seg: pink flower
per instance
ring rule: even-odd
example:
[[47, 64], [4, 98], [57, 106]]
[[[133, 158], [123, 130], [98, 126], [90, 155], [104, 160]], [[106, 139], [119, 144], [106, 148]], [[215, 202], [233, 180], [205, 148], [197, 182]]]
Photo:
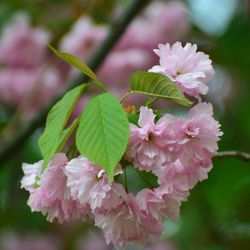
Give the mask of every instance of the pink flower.
[[161, 216], [165, 216], [172, 220], [177, 220], [179, 217], [180, 207], [183, 201], [186, 201], [189, 194], [189, 190], [190, 188], [188, 175], [186, 172], [186, 170], [178, 160], [175, 162], [167, 165], [159, 179], [160, 186], [152, 190], [150, 189], [144, 189], [138, 193], [136, 197], [138, 202], [143, 209], [151, 213], [156, 219], [161, 220]]
[[160, 195], [153, 189], [144, 188], [139, 192], [137, 193], [136, 198], [138, 204], [141, 209], [146, 211], [152, 215], [152, 216], [158, 220], [161, 220], [161, 216], [160, 211], [161, 209], [164, 205], [164, 200], [162, 199], [162, 195]]
[[192, 108], [189, 112], [189, 116], [185, 123], [183, 127], [184, 137], [184, 141], [182, 148], [182, 154], [180, 155], [180, 159], [184, 166], [188, 166], [190, 172], [193, 176], [192, 181], [195, 184], [198, 180], [202, 180], [207, 178], [207, 173], [211, 170], [212, 166], [211, 157], [216, 153], [218, 149], [218, 145], [219, 137], [223, 134], [220, 130], [220, 125], [213, 117], [213, 108], [211, 104], [207, 103], [200, 103]]
[[56, 217], [60, 223], [70, 220], [74, 219], [79, 218], [83, 219], [89, 212], [88, 206], [81, 206], [78, 202], [71, 199], [70, 195], [69, 190], [66, 185], [67, 178], [64, 173], [64, 169], [67, 162], [67, 157], [61, 153], [57, 153], [52, 159], [43, 174], [40, 175], [40, 186], [31, 192], [28, 202], [28, 205], [31, 207], [32, 211], [38, 211], [42, 213], [47, 216], [48, 221], [52, 222]]
[[222, 134], [220, 131], [220, 125], [213, 117], [212, 104], [200, 103], [191, 109], [187, 119], [181, 118], [166, 114], [155, 124], [153, 111], [142, 106], [140, 110], [139, 129], [136, 125], [131, 125], [131, 133], [130, 140], [126, 154], [127, 159], [131, 161], [133, 165], [141, 170], [152, 171], [158, 178], [158, 182], [160, 186], [152, 190], [146, 189], [138, 193], [136, 197], [140, 207], [149, 212], [157, 219], [161, 215], [167, 216], [170, 219], [174, 220], [178, 219], [180, 207], [183, 201], [186, 201], [189, 195], [189, 191], [197, 182], [206, 178], [208, 172], [212, 166], [211, 159], [218, 149], [217, 142]]
[[95, 225], [103, 229], [107, 244], [112, 243], [117, 246], [123, 247], [126, 242], [131, 242], [144, 244], [154, 235], [159, 235], [162, 230], [162, 223], [149, 214], [148, 214], [143, 210], [141, 211], [134, 197], [129, 194], [123, 204], [116, 208], [111, 210], [105, 215], [100, 214], [96, 214], [95, 219]]
[[65, 170], [65, 173], [67, 177], [67, 185], [71, 192], [71, 196], [82, 204], [89, 204], [93, 212], [99, 211], [100, 212], [105, 212], [120, 205], [123, 201], [124, 197], [126, 197], [126, 193], [122, 185], [118, 183], [109, 183], [109, 182], [104, 170], [102, 170], [97, 166], [93, 164], [83, 157], [79, 157], [74, 159], [67, 163]]
[[0, 41], [0, 60], [4, 65], [14, 67], [27, 67], [32, 68], [36, 67], [42, 63], [46, 55], [47, 48], [50, 38], [50, 34], [46, 31], [41, 28], [34, 28], [30, 26], [27, 16], [19, 14], [15, 16], [13, 21], [3, 30], [2, 37]]
[[154, 123], [155, 116], [152, 110], [145, 107], [140, 107], [140, 115], [138, 123], [139, 127], [133, 124], [130, 125], [130, 138], [129, 143], [127, 148], [126, 157], [129, 161], [133, 162], [133, 164], [141, 170], [152, 171], [159, 166], [160, 166], [165, 162], [166, 158], [163, 151], [161, 149], [157, 144], [157, 139], [161, 136], [162, 130], [162, 126]]
[[178, 130], [171, 124], [175, 124], [177, 119], [171, 115], [167, 115], [163, 117], [156, 123], [154, 122], [155, 116], [152, 110], [145, 107], [140, 107], [140, 115], [138, 123], [139, 127], [133, 124], [130, 125], [130, 130], [131, 130], [129, 143], [127, 148], [126, 157], [132, 163], [141, 170], [154, 172], [157, 175], [163, 166], [168, 162], [176, 158], [175, 153], [179, 151], [178, 138], [177, 134]]
[[208, 86], [204, 84], [206, 83], [213, 77], [214, 71], [212, 66], [212, 62], [207, 55], [202, 52], [197, 52], [197, 45], [192, 45], [188, 42], [183, 48], [181, 42], [176, 42], [174, 45], [170, 46], [170, 44], [159, 44], [159, 49], [154, 50], [156, 54], [160, 57], [160, 61], [159, 65], [153, 67], [148, 71], [154, 72], [161, 73], [165, 75], [175, 82], [179, 86], [182, 91], [189, 95], [197, 98], [201, 95], [205, 95], [208, 91]]
[[21, 181], [21, 188], [23, 188], [31, 193], [32, 192], [35, 190], [35, 184], [39, 184], [40, 182], [39, 178], [38, 178], [41, 174], [41, 170], [43, 162], [44, 161], [40, 161], [38, 162], [33, 164], [23, 163], [22, 165], [22, 169], [24, 173], [24, 176]]
[[189, 191], [193, 186], [190, 185], [189, 177], [189, 173], [179, 160], [178, 160], [165, 166], [164, 170], [162, 174], [159, 179], [160, 186], [155, 189], [156, 194], [161, 197], [164, 202], [160, 208], [160, 213], [165, 216], [172, 220], [177, 220], [179, 217], [180, 207], [183, 201], [186, 201], [189, 195]]

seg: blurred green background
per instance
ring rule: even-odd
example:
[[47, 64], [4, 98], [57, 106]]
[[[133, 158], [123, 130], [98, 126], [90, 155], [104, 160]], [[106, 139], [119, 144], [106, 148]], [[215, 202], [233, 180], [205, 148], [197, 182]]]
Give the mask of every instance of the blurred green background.
[[[211, 83], [211, 88], [215, 91], [207, 98], [215, 105], [216, 117], [221, 123], [224, 134], [220, 144], [220, 151], [227, 150], [237, 150], [250, 152], [250, 11], [250, 2], [246, 0], [214, 0], [190, 1], [184, 1], [188, 9], [190, 28], [188, 32], [182, 40], [198, 44], [199, 48], [211, 56], [216, 70], [215, 83]], [[246, 250], [250, 248], [250, 162], [244, 162], [238, 159], [226, 158], [214, 159], [214, 166], [207, 180], [197, 185], [191, 192], [188, 202], [184, 203], [181, 209], [181, 219], [175, 223], [166, 221], [164, 233], [162, 238], [173, 245], [174, 249], [185, 250]], [[28, 193], [20, 189], [20, 180], [22, 176], [21, 162], [34, 162], [42, 158], [37, 144], [42, 129], [38, 130], [23, 144], [7, 163], [0, 164], [0, 242], [7, 240], [13, 241], [11, 234], [16, 240], [35, 235], [54, 235], [49, 244], [60, 244], [59, 249], [74, 249], [77, 245], [79, 240], [84, 238], [88, 233], [94, 230], [90, 224], [79, 223], [60, 226], [56, 223], [51, 224], [46, 221], [45, 217], [37, 213], [32, 213], [27, 205]], [[26, 11], [31, 18], [32, 24], [46, 27], [53, 35], [53, 43], [57, 44], [60, 39], [70, 28], [75, 21], [83, 14], [91, 15], [97, 23], [109, 23], [112, 18], [111, 10], [129, 1], [113, 0], [97, 0], [87, 1], [73, 0], [69, 1], [63, 0], [1, 0], [0, 7], [0, 33], [15, 12]], [[0, 128], [4, 128], [15, 112], [1, 105], [0, 110]], [[218, 89], [214, 85], [220, 81], [225, 83]], [[24, 250], [19, 243], [19, 249]]]

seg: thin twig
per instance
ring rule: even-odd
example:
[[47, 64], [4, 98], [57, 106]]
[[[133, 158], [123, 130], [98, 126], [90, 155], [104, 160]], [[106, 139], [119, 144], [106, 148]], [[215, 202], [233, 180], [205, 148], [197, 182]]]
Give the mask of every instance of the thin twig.
[[[122, 15], [116, 21], [115, 19], [111, 27], [110, 32], [107, 37], [103, 42], [93, 54], [88, 64], [95, 72], [98, 68], [104, 60], [115, 44], [119, 39], [122, 35], [128, 25], [131, 21], [151, 0], [134, 0], [124, 11]], [[21, 148], [24, 143], [29, 137], [37, 128], [45, 123], [46, 117], [48, 112], [53, 104], [57, 102], [63, 95], [61, 95], [56, 98], [46, 107], [37, 114], [28, 124], [24, 124], [20, 125], [18, 131], [15, 131], [14, 135], [6, 141], [1, 141], [0, 146], [0, 168], [4, 162], [13, 157], [13, 153]], [[77, 77], [71, 82], [70, 86], [66, 91], [78, 85], [80, 83], [85, 82], [89, 79], [86, 76], [81, 74], [81, 75]]]
[[213, 157], [220, 158], [224, 158], [229, 157], [238, 158], [243, 161], [250, 161], [250, 153], [243, 152], [237, 151], [221, 151], [223, 152], [219, 152]]
[[127, 175], [127, 171], [126, 167], [123, 168], [124, 178], [124, 187], [126, 191], [127, 193], [128, 191], [128, 182]]
[[125, 100], [131, 93], [130, 91], [126, 92], [120, 99], [120, 103], [123, 103]]
[[148, 101], [146, 104], [147, 107], [151, 107], [153, 103], [154, 104], [158, 99], [158, 97], [155, 97], [149, 100]]
[[101, 89], [105, 92], [107, 92], [107, 90], [103, 84], [99, 81], [93, 81], [92, 83]]

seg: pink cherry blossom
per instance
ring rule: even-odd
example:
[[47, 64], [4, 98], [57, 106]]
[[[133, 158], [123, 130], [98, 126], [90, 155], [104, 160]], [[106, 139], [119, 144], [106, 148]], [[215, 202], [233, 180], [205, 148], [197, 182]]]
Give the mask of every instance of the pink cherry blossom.
[[39, 184], [40, 182], [39, 178], [36, 177], [39, 177], [41, 174], [41, 170], [43, 162], [44, 161], [40, 161], [38, 162], [33, 164], [23, 163], [22, 165], [22, 169], [24, 173], [24, 175], [21, 181], [21, 188], [23, 188], [31, 193], [32, 192], [35, 190], [35, 184]]
[[52, 222], [56, 217], [60, 223], [66, 221], [78, 218], [79, 219], [83, 219], [89, 212], [88, 206], [80, 206], [79, 202], [72, 200], [70, 196], [69, 190], [66, 185], [67, 178], [64, 173], [64, 169], [67, 162], [67, 158], [64, 154], [60, 153], [53, 157], [45, 171], [37, 178], [40, 178], [40, 186], [31, 192], [29, 197], [28, 204], [31, 207], [32, 211], [38, 211], [42, 213], [47, 216], [48, 221]]
[[129, 143], [127, 148], [126, 157], [131, 162], [137, 167], [141, 170], [151, 171], [157, 174], [161, 171], [162, 166], [168, 162], [169, 162], [177, 157], [176, 155], [179, 150], [178, 134], [178, 126], [177, 126], [178, 119], [170, 115], [166, 115], [159, 120], [158, 122], [154, 123], [155, 116], [152, 110], [145, 107], [140, 107], [140, 115], [138, 123], [139, 127], [133, 124], [130, 125], [130, 130], [131, 130]]
[[159, 179], [160, 185], [159, 187], [155, 189], [156, 194], [162, 198], [164, 202], [160, 209], [160, 213], [165, 216], [172, 220], [177, 220], [179, 217], [180, 207], [183, 201], [186, 201], [189, 195], [189, 191], [191, 187], [190, 185], [188, 172], [178, 159], [176, 161], [165, 166], [164, 172], [162, 174]]
[[159, 125], [154, 123], [155, 116], [152, 110], [145, 107], [140, 107], [140, 115], [138, 123], [139, 127], [133, 124], [130, 125], [130, 140], [127, 148], [126, 157], [129, 161], [132, 161], [135, 166], [142, 170], [148, 171], [152, 171], [160, 165], [160, 166], [164, 163], [166, 159], [163, 151], [158, 147], [157, 142], [157, 138], [161, 136], [162, 129]]
[[161, 73], [165, 75], [175, 82], [179, 86], [182, 91], [189, 95], [197, 98], [201, 95], [205, 95], [208, 91], [208, 87], [206, 84], [212, 77], [214, 75], [214, 71], [209, 56], [202, 52], [197, 52], [197, 45], [192, 45], [188, 43], [183, 47], [180, 42], [176, 42], [174, 45], [170, 46], [170, 44], [159, 44], [159, 49], [154, 49], [155, 53], [159, 56], [160, 60], [159, 65], [153, 67], [148, 71], [154, 72]]
[[71, 192], [71, 196], [82, 204], [89, 204], [93, 212], [99, 211], [100, 212], [104, 212], [113, 208], [115, 208], [123, 202], [124, 197], [126, 197], [126, 193], [122, 185], [114, 182], [112, 183], [109, 182], [104, 170], [102, 170], [97, 166], [93, 164], [83, 157], [79, 157], [68, 162], [65, 169], [65, 173], [67, 177], [67, 185]]
[[156, 217], [162, 215], [166, 216], [170, 219], [174, 220], [178, 219], [180, 207], [183, 201], [185, 201], [189, 195], [189, 190], [199, 181], [205, 179], [212, 166], [211, 159], [216, 152], [218, 147], [217, 143], [221, 135], [219, 123], [213, 117], [212, 104], [200, 103], [190, 110], [188, 118], [176, 117], [167, 113], [156, 123], [154, 122], [155, 116], [152, 110], [145, 107], [140, 107], [140, 117], [138, 122], [139, 128], [135, 125], [131, 124], [131, 133], [126, 156], [133, 165], [141, 170], [152, 171], [158, 178], [159, 187], [152, 190], [147, 189], [143, 190], [137, 194], [137, 199], [141, 207], [152, 214]]
[[138, 204], [141, 209], [147, 211], [155, 218], [158, 220], [161, 220], [161, 216], [160, 211], [161, 209], [164, 205], [164, 200], [162, 199], [162, 195], [158, 194], [154, 189], [144, 188], [139, 192], [137, 193], [136, 198]]
[[180, 207], [183, 201], [186, 201], [189, 194], [190, 185], [189, 184], [189, 179], [185, 169], [182, 165], [178, 159], [176, 162], [167, 165], [161, 175], [159, 179], [160, 186], [154, 189], [144, 189], [138, 193], [136, 197], [141, 207], [147, 211], [149, 211], [153, 216], [159, 220], [161, 220], [161, 216], [165, 216], [172, 220], [177, 220], [179, 217]]
[[103, 229], [107, 244], [111, 242], [115, 245], [120, 247], [124, 246], [126, 242], [132, 242], [137, 243], [144, 244], [149, 241], [152, 236], [159, 235], [162, 231], [162, 225], [161, 221], [156, 220], [153, 216], [149, 214], [144, 210], [140, 210], [135, 198], [129, 193], [124, 203], [119, 206], [115, 209], [110, 210], [107, 214], [103, 215], [97, 213], [95, 217], [95, 225]]
[[207, 103], [200, 103], [192, 108], [189, 112], [189, 116], [185, 123], [183, 128], [184, 136], [186, 141], [182, 147], [182, 154], [180, 155], [180, 159], [184, 166], [188, 166], [190, 172], [193, 176], [193, 183], [195, 184], [198, 180], [202, 180], [207, 178], [207, 173], [211, 170], [212, 166], [211, 157], [216, 153], [218, 149], [218, 145], [219, 137], [223, 134], [220, 130], [220, 125], [213, 117], [213, 108], [211, 104]]

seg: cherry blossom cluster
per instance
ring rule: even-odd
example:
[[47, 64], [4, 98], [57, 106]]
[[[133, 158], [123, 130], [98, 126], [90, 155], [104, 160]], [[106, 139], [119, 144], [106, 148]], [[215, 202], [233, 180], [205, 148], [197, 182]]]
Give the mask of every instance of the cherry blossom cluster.
[[60, 222], [76, 219], [84, 220], [88, 218], [92, 219], [97, 227], [103, 230], [107, 243], [111, 242], [115, 245], [122, 247], [128, 241], [139, 244], [143, 244], [160, 235], [163, 229], [163, 216], [173, 221], [178, 219], [182, 202], [187, 200], [190, 191], [198, 182], [207, 178], [212, 166], [212, 158], [218, 150], [218, 142], [222, 134], [219, 123], [214, 119], [212, 105], [201, 101], [201, 95], [207, 93], [207, 82], [214, 73], [211, 61], [203, 52], [197, 52], [197, 45], [186, 44], [184, 47], [178, 42], [172, 46], [168, 44], [160, 46], [156, 52], [160, 59], [160, 64], [149, 71], [156, 71], [167, 76], [184, 92], [188, 95], [198, 99], [198, 103], [191, 108], [186, 117], [173, 115], [168, 113], [160, 117], [153, 110], [146, 106], [139, 107], [138, 124], [130, 124], [130, 136], [128, 146], [123, 159], [139, 171], [146, 171], [157, 177], [157, 187], [146, 187], [135, 194], [128, 192], [127, 187], [120, 182], [118, 176], [125, 176], [126, 166], [122, 163], [117, 165], [114, 175], [114, 181], [111, 183], [103, 169], [82, 156], [71, 159], [67, 158], [65, 153], [57, 153], [51, 160], [46, 169], [42, 171], [43, 161], [33, 164], [23, 164], [24, 176], [22, 180], [22, 187], [30, 193], [28, 204], [33, 211], [42, 212], [51, 223], [55, 218]]
[[[158, 178], [159, 187], [153, 189], [145, 188], [135, 195], [126, 192], [122, 184], [116, 182], [110, 183], [104, 171], [81, 156], [68, 160], [64, 153], [59, 153], [54, 156], [46, 170], [41, 174], [42, 161], [34, 164], [23, 164], [24, 177], [21, 186], [31, 193], [28, 202], [32, 210], [42, 212], [51, 222], [56, 218], [61, 222], [77, 219], [85, 220], [87, 216], [95, 221], [95, 225], [103, 229], [106, 237], [107, 243], [112, 242], [118, 245], [122, 245], [127, 241], [144, 243], [153, 237], [161, 234], [163, 227], [162, 215], [173, 220], [178, 219], [181, 203], [187, 199], [190, 190], [197, 182], [205, 179], [212, 166], [211, 159], [217, 149], [217, 142], [221, 133], [219, 129], [220, 125], [212, 116], [212, 104], [200, 103], [190, 110], [189, 117], [185, 119], [167, 114], [154, 123], [155, 116], [152, 110], [145, 107], [140, 108], [139, 128], [131, 123], [131, 133], [130, 140], [126, 154], [126, 158], [138, 169], [153, 172]], [[115, 175], [122, 175], [122, 168], [118, 165]]]

